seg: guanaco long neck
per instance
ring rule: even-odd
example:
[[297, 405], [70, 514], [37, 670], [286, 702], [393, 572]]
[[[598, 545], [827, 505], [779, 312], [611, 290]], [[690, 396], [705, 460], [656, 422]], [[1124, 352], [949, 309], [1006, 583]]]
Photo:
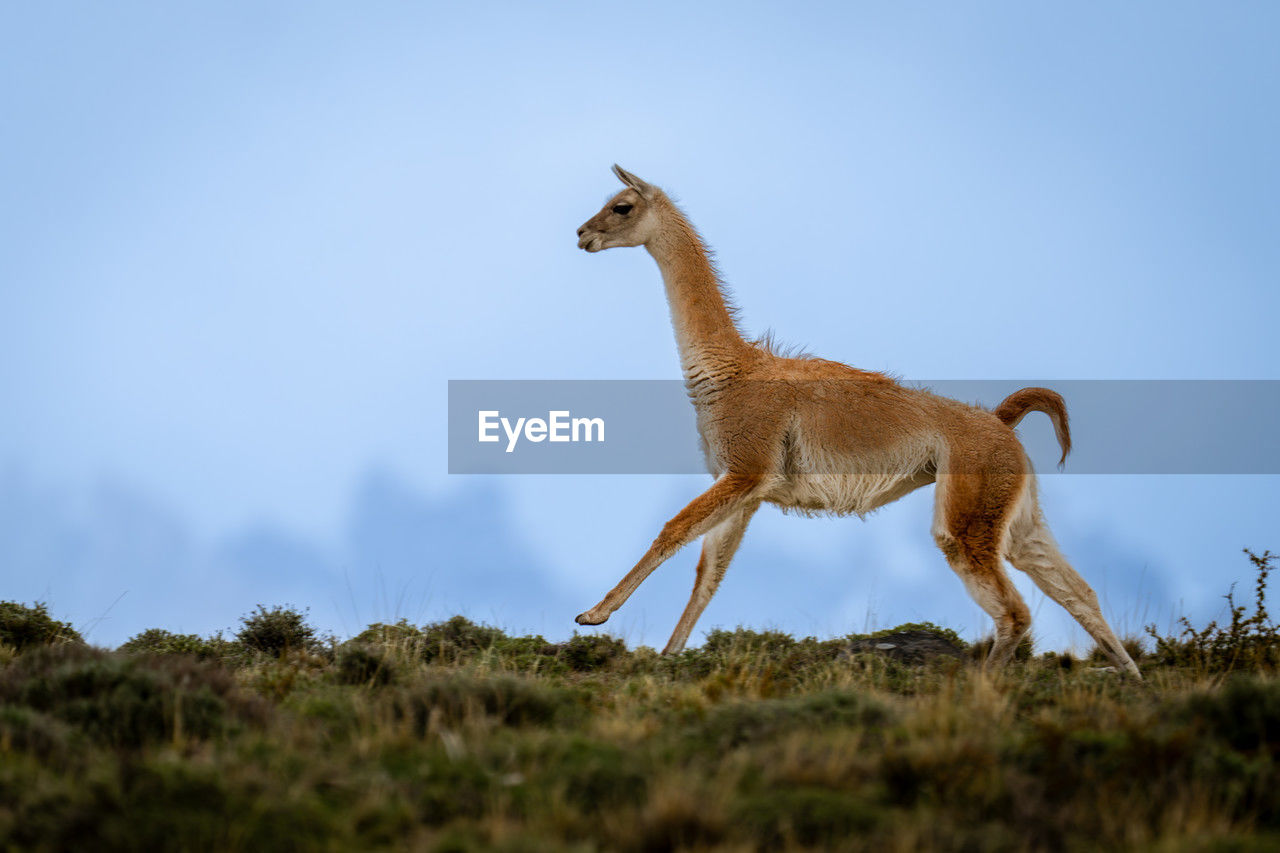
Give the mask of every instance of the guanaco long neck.
[[660, 234], [645, 246], [657, 263], [663, 278], [686, 385], [695, 398], [737, 373], [749, 348], [736, 326], [723, 294], [720, 281], [705, 247], [693, 226], [672, 205], [666, 213], [666, 223]]

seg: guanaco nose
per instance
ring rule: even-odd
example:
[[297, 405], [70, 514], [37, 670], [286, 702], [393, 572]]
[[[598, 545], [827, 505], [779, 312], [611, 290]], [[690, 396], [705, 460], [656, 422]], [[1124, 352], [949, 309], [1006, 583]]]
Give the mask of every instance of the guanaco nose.
[[586, 229], [585, 225], [576, 230], [577, 236], [581, 237], [584, 233]]

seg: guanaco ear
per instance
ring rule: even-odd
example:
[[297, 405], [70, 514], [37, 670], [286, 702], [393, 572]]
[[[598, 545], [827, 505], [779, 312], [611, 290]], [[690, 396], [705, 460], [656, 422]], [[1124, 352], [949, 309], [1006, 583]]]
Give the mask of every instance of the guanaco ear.
[[647, 199], [651, 198], [654, 190], [654, 187], [618, 166], [614, 163], [612, 170], [622, 183], [636, 190], [643, 197]]

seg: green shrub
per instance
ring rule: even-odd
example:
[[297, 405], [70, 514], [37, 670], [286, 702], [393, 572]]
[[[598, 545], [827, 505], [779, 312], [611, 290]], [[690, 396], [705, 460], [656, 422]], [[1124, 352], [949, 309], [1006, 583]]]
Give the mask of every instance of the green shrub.
[[760, 656], [767, 658], [778, 658], [784, 656], [795, 648], [797, 641], [789, 635], [778, 631], [755, 631], [739, 627], [732, 631], [717, 629], [709, 631], [701, 650], [706, 655], [725, 656], [730, 654]]
[[[400, 780], [406, 787], [415, 819], [429, 825], [440, 826], [462, 819], [474, 819], [483, 816], [499, 782], [477, 757], [462, 754], [450, 755], [439, 750], [421, 751], [409, 749], [384, 757], [384, 766], [389, 775]], [[487, 849], [486, 845], [461, 847], [465, 850]], [[434, 845], [429, 849], [441, 849]]]
[[11, 750], [30, 754], [43, 762], [65, 762], [78, 747], [79, 733], [72, 727], [58, 719], [29, 707], [5, 704], [0, 706], [0, 741], [5, 751]]
[[687, 731], [690, 741], [700, 748], [721, 751], [752, 743], [772, 740], [787, 733], [802, 730], [813, 731], [825, 727], [880, 727], [889, 717], [881, 703], [860, 693], [838, 691], [825, 691], [796, 697], [734, 701], [715, 706]]
[[554, 768], [547, 783], [561, 785], [566, 799], [587, 814], [613, 810], [619, 807], [643, 802], [647, 792], [648, 768], [641, 765], [634, 753], [606, 743], [575, 737], [566, 743], [552, 755], [547, 756], [549, 766]]
[[369, 848], [343, 839], [345, 809], [329, 807], [318, 794], [302, 786], [272, 784], [270, 776], [254, 767], [230, 767], [206, 760], [182, 760], [172, 754], [160, 753], [124, 763], [101, 760], [87, 772], [87, 778], [45, 776], [38, 787], [27, 788], [7, 800], [0, 817], [0, 836], [8, 850], [130, 851], [153, 850], [313, 850]]
[[913, 623], [902, 624], [892, 628], [883, 629], [867, 634], [853, 634], [848, 636], [847, 640], [877, 639], [897, 634], [920, 633], [933, 635], [953, 646], [958, 650], [965, 651], [970, 647], [953, 629], [941, 627], [931, 622]]
[[569, 667], [563, 658], [559, 653], [563, 646], [550, 643], [540, 634], [514, 637], [508, 636], [498, 639], [490, 650], [495, 664], [520, 671], [556, 674], [568, 671]]
[[882, 807], [851, 796], [848, 792], [809, 787], [798, 787], [758, 792], [741, 797], [736, 804], [736, 821], [758, 844], [761, 850], [790, 849], [797, 844], [816, 849], [844, 849], [851, 839], [865, 834], [888, 816]]
[[11, 601], [0, 601], [0, 642], [20, 651], [33, 646], [62, 643], [83, 643], [82, 637], [70, 624], [53, 619], [49, 614], [45, 603], [37, 602], [30, 606]]
[[325, 685], [302, 691], [293, 695], [283, 704], [292, 712], [322, 725], [330, 742], [347, 739], [365, 726], [370, 725], [369, 710], [372, 706], [365, 695], [349, 689], [343, 685]]
[[[315, 796], [305, 792], [269, 792], [257, 790], [252, 782], [226, 778], [217, 768], [195, 762], [148, 761], [122, 779], [123, 816], [100, 815], [100, 832], [113, 842], [111, 846], [118, 850], [205, 849], [321, 849], [334, 833], [338, 821]], [[228, 831], [233, 820], [239, 831]]]
[[403, 618], [394, 624], [376, 623], [369, 625], [364, 631], [352, 638], [350, 642], [366, 646], [389, 647], [398, 651], [407, 652], [415, 656], [420, 653], [425, 637], [422, 630], [410, 624]]
[[490, 649], [499, 641], [507, 637], [500, 629], [479, 625], [459, 615], [444, 621], [426, 625], [422, 631], [423, 642], [422, 646], [424, 659], [428, 662], [455, 663]]
[[1265, 550], [1260, 556], [1247, 548], [1243, 550], [1256, 571], [1254, 613], [1247, 616], [1248, 606], [1234, 603], [1234, 587], [1225, 595], [1229, 613], [1229, 624], [1221, 627], [1216, 620], [1197, 631], [1185, 616], [1178, 620], [1183, 629], [1177, 636], [1161, 637], [1150, 624], [1145, 630], [1156, 641], [1152, 657], [1161, 665], [1188, 666], [1207, 672], [1229, 672], [1239, 670], [1260, 670], [1273, 671], [1280, 667], [1280, 631], [1267, 613], [1265, 600], [1268, 577], [1277, 555]]
[[397, 667], [392, 655], [384, 648], [351, 641], [340, 648], [335, 661], [336, 669], [334, 675], [339, 683], [357, 685], [387, 685], [397, 678]]
[[574, 671], [588, 671], [601, 669], [615, 660], [628, 654], [625, 643], [620, 639], [604, 635], [582, 635], [575, 632], [574, 636], [567, 642], [558, 646], [549, 647], [548, 651], [561, 659]]
[[921, 664], [939, 659], [964, 660], [972, 655], [970, 648], [954, 631], [926, 622], [922, 623], [908, 623], [867, 634], [855, 634], [847, 636], [845, 649], [841, 655], [871, 655], [888, 658], [899, 663], [912, 665]]
[[248, 649], [279, 658], [287, 652], [302, 652], [315, 650], [319, 644], [314, 628], [306, 622], [306, 615], [289, 606], [277, 606], [269, 609], [260, 603], [253, 612], [241, 618], [242, 626], [235, 638]]
[[119, 651], [130, 654], [189, 654], [203, 659], [217, 656], [217, 650], [214, 643], [195, 634], [177, 634], [164, 629], [152, 628], [139, 633], [119, 647]]
[[[360, 645], [370, 649], [381, 649], [406, 658], [416, 658], [431, 664], [453, 665], [474, 661], [482, 657], [487, 661], [500, 667], [524, 671], [561, 672], [569, 668], [562, 664], [567, 657], [588, 668], [592, 656], [588, 641], [565, 644], [552, 644], [539, 635], [511, 636], [499, 629], [477, 624], [459, 615], [442, 621], [428, 624], [420, 629], [402, 619], [395, 624], [373, 623], [349, 641], [349, 645]], [[607, 652], [602, 657], [612, 657]]]
[[513, 676], [475, 676], [458, 673], [440, 677], [426, 677], [401, 689], [395, 700], [395, 706], [400, 716], [410, 718], [418, 731], [426, 731], [437, 725], [450, 727], [466, 724], [485, 723], [509, 726], [547, 726], [576, 719], [581, 709], [577, 693], [567, 688], [550, 686], [528, 678]]
[[24, 707], [66, 723], [99, 743], [114, 746], [133, 746], [180, 737], [209, 738], [223, 731], [235, 720], [261, 718], [263, 706], [240, 693], [231, 675], [222, 667], [183, 656], [161, 657], [127, 656], [81, 646], [40, 647], [23, 655], [0, 674], [0, 704]]
[[1260, 750], [1280, 755], [1280, 682], [1265, 680], [1255, 677], [1235, 676], [1220, 690], [1195, 694], [1187, 699], [1184, 715], [1200, 723], [1205, 733], [1229, 744], [1233, 749], [1250, 753]]

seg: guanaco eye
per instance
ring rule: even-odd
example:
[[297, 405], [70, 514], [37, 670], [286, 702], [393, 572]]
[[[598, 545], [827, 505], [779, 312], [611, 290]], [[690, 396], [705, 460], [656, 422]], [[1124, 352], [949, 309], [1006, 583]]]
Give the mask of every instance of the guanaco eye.
[[620, 215], [625, 215], [629, 214], [633, 207], [633, 205], [626, 203], [621, 203], [613, 206], [612, 211]]

